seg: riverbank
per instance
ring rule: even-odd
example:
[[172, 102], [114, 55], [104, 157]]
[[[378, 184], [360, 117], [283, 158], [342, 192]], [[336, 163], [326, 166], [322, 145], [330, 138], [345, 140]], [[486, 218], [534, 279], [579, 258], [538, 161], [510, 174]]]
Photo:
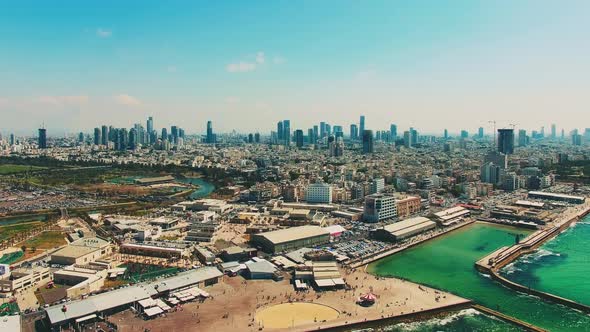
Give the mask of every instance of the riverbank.
[[513, 262], [521, 256], [534, 252], [542, 245], [549, 240], [557, 236], [563, 232], [574, 223], [581, 220], [590, 213], [590, 203], [587, 202], [581, 206], [568, 209], [559, 220], [553, 222], [551, 226], [545, 229], [535, 232], [519, 243], [509, 247], [503, 247], [477, 261], [475, 264], [476, 269], [482, 273], [490, 275], [492, 279], [496, 280], [507, 287], [516, 291], [535, 296], [585, 312], [590, 314], [590, 306], [559, 296], [549, 293], [533, 289], [509, 280], [501, 275], [499, 271], [501, 268]]

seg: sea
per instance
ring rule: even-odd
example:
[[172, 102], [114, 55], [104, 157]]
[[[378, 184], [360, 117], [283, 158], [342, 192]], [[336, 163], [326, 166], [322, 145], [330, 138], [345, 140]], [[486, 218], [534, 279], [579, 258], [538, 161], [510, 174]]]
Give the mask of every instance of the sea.
[[[550, 331], [590, 331], [590, 316], [576, 310], [508, 289], [475, 269], [474, 262], [500, 247], [514, 244], [516, 235], [526, 236], [530, 231], [505, 226], [483, 223], [474, 223], [442, 237], [435, 239], [373, 263], [368, 268], [368, 272], [381, 276], [394, 276], [444, 290]], [[376, 328], [380, 331], [519, 331], [517, 327], [481, 313], [469, 310], [451, 313], [445, 316], [413, 323], [402, 323]], [[547, 269], [533, 268], [526, 265], [540, 260], [534, 254], [507, 268], [506, 274], [511, 274], [510, 278], [516, 277], [519, 272], [540, 275], [555, 268], [561, 270], [559, 276], [536, 277], [539, 281], [537, 285], [554, 285], [552, 292], [563, 296], [577, 291], [586, 295], [579, 295], [578, 300], [588, 299], [588, 282], [581, 291], [579, 283], [574, 291], [562, 289], [574, 286], [566, 278], [582, 278], [589, 275], [578, 275], [582, 269], [588, 269], [588, 264], [563, 261], [546, 256]], [[586, 219], [544, 246], [537, 255], [543, 257], [544, 250], [567, 257], [580, 255], [581, 260], [588, 251], [588, 245], [582, 247], [572, 245], [568, 239], [570, 233], [581, 231], [580, 241], [588, 237]], [[557, 245], [563, 250], [556, 250], [553, 246]], [[549, 292], [551, 288], [539, 288]], [[567, 270], [566, 266], [571, 266], [573, 270]]]

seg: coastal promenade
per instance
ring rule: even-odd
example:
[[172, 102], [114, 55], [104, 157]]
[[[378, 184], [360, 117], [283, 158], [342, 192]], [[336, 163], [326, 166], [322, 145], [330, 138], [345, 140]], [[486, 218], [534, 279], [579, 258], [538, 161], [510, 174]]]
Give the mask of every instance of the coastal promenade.
[[547, 228], [535, 232], [530, 235], [519, 243], [509, 247], [503, 247], [484, 257], [475, 263], [476, 269], [482, 273], [490, 275], [493, 279], [514, 290], [535, 296], [579, 310], [590, 313], [590, 306], [586, 305], [552, 294], [533, 289], [511, 281], [500, 275], [499, 270], [503, 267], [511, 263], [522, 255], [532, 253], [547, 241], [557, 236], [568, 228], [571, 224], [580, 220], [590, 213], [590, 202], [586, 201], [583, 205], [568, 209], [558, 220], [554, 222]]
[[384, 251], [375, 253], [371, 255], [356, 261], [349, 262], [348, 265], [351, 268], [358, 268], [369, 264], [378, 260], [405, 250], [420, 244], [427, 241], [438, 237], [460, 228], [464, 227], [471, 224], [476, 221], [471, 219], [464, 222], [451, 227], [447, 228], [442, 231], [424, 236], [403, 245], [403, 246], [391, 249], [387, 249]]

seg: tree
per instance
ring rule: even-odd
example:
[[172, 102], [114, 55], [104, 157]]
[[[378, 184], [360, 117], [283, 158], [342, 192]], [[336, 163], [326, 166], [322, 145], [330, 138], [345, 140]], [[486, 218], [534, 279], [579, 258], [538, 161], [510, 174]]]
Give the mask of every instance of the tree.
[[27, 245], [22, 245], [21, 248], [22, 251], [25, 252], [26, 252], [27, 247], [25, 246]]

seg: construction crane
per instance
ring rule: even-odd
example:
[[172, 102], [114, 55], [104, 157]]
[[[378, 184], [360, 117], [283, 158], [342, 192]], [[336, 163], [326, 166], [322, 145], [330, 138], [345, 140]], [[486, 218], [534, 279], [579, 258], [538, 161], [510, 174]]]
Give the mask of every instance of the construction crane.
[[488, 121], [488, 123], [492, 123], [493, 125], [493, 130], [494, 138], [493, 145], [495, 150], [496, 146], [496, 122], [495, 120], [492, 120]]
[[511, 123], [509, 125], [511, 126], [514, 131], [515, 129], [515, 127], [519, 124], [515, 124]]

